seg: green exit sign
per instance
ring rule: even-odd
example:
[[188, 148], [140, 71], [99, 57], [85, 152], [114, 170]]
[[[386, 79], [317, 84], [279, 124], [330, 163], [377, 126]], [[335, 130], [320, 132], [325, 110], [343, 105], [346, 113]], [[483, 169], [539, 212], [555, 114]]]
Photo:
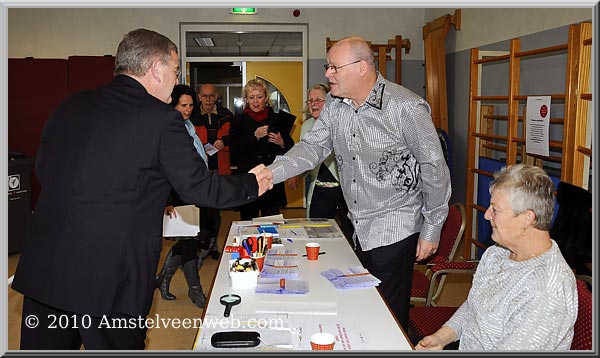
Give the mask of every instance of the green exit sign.
[[249, 14], [255, 14], [257, 13], [257, 9], [255, 8], [231, 8], [230, 14], [244, 14], [246, 15]]

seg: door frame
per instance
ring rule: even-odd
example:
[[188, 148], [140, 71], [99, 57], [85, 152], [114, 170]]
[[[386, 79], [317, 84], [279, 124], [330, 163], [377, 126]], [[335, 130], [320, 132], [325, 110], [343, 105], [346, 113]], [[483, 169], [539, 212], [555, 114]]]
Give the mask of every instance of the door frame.
[[[189, 84], [187, 80], [187, 73], [188, 63], [193, 62], [237, 62], [241, 63], [242, 73], [242, 86], [247, 82], [245, 65], [246, 61], [261, 61], [265, 62], [274, 61], [280, 62], [291, 61], [301, 61], [303, 70], [302, 76], [303, 80], [302, 88], [307, 89], [308, 73], [307, 69], [308, 49], [308, 24], [271, 24], [249, 23], [189, 23], [185, 22], [180, 24], [180, 54], [181, 68], [187, 70], [182, 72], [183, 77], [181, 83]], [[302, 56], [290, 57], [246, 57], [242, 56], [220, 57], [187, 57], [187, 49], [186, 32], [205, 32], [273, 32], [302, 32]]]

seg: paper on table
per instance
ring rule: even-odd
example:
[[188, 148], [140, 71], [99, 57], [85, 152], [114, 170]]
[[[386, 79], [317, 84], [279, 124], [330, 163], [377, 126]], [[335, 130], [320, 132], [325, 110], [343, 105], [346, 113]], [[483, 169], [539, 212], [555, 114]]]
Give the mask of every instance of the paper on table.
[[184, 206], [180, 206], [173, 208], [178, 216], [174, 218], [170, 218], [167, 214], [163, 218], [163, 237], [178, 237], [176, 236], [187, 237], [196, 236], [200, 230], [199, 209], [194, 205], [188, 205]]
[[274, 224], [280, 224], [284, 223], [284, 218], [282, 214], [278, 214], [276, 215], [267, 216], [254, 218], [253, 217], [252, 222], [256, 224], [263, 224], [267, 223]]
[[282, 314], [285, 313], [292, 315], [296, 314], [303, 315], [337, 315], [337, 302], [319, 302], [297, 301], [290, 301], [286, 300], [283, 307], [280, 301], [260, 301], [256, 303], [255, 314], [269, 313], [271, 314], [278, 313]]
[[208, 155], [211, 156], [215, 154], [220, 150], [218, 149], [211, 144], [209, 143], [208, 143], [204, 145], [205, 150]]

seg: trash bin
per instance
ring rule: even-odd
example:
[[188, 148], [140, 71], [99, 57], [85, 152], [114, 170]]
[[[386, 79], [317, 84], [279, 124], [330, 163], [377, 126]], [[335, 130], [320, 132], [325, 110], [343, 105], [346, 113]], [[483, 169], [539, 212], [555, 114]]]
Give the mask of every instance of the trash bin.
[[9, 152], [8, 161], [8, 255], [21, 251], [21, 243], [25, 236], [26, 230], [31, 214], [31, 178], [34, 159], [25, 157], [22, 153]]

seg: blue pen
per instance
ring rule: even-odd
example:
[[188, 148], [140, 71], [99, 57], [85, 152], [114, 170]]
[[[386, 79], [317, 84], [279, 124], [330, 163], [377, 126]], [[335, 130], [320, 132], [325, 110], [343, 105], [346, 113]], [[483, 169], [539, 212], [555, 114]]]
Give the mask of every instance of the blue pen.
[[291, 243], [293, 243], [293, 240], [290, 238], [285, 239]]

